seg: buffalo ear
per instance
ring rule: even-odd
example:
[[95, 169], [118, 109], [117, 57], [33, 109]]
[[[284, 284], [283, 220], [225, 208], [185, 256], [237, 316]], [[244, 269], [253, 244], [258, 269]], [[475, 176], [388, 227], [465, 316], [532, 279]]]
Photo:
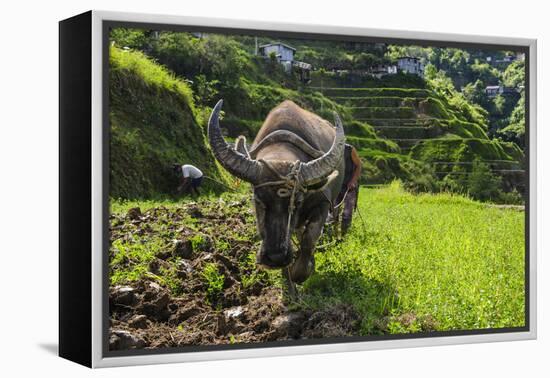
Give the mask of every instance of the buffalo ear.
[[310, 192], [315, 192], [324, 190], [332, 181], [338, 177], [339, 172], [338, 170], [334, 170], [327, 178], [323, 179], [320, 181], [307, 187], [307, 191]]
[[242, 135], [239, 135], [235, 141], [235, 147], [234, 147], [236, 151], [242, 154], [248, 158], [250, 158], [250, 155], [246, 145], [246, 137]]

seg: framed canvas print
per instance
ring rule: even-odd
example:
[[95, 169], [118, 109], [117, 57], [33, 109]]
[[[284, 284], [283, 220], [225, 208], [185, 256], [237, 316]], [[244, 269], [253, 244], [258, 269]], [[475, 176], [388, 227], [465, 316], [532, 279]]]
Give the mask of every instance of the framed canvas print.
[[97, 367], [527, 339], [536, 338], [536, 107], [536, 40], [428, 33], [91, 11], [60, 22], [60, 356], [88, 366]]

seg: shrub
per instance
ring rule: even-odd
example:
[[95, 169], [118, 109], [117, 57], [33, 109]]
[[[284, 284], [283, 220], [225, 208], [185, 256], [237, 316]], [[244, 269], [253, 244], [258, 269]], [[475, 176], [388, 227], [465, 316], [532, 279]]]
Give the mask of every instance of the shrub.
[[488, 165], [478, 160], [475, 160], [467, 182], [467, 186], [468, 192], [473, 198], [484, 201], [498, 199], [501, 193], [502, 179], [498, 176], [493, 175]]
[[207, 286], [207, 301], [211, 304], [215, 304], [219, 298], [223, 291], [224, 282], [225, 278], [223, 274], [218, 271], [218, 267], [213, 263], [207, 263], [204, 268], [202, 272], [202, 276]]
[[499, 195], [498, 202], [500, 203], [518, 205], [523, 205], [525, 204], [525, 200], [522, 194], [520, 193], [514, 188], [511, 192], [501, 192]]

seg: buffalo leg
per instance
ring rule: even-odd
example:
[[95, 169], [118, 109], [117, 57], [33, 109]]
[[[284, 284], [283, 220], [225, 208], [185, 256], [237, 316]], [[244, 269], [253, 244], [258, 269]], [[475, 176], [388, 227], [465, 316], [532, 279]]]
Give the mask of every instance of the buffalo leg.
[[357, 204], [358, 193], [356, 185], [349, 190], [346, 196], [344, 202], [344, 207], [342, 219], [342, 224], [341, 228], [342, 236], [346, 234], [351, 226], [352, 222], [353, 212], [356, 208]]

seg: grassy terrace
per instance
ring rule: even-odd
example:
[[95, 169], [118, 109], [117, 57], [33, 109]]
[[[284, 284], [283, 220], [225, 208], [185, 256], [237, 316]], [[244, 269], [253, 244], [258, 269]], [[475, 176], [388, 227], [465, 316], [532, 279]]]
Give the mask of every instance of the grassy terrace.
[[[372, 137], [359, 138], [351, 132], [347, 139], [359, 148], [371, 151], [361, 155], [370, 161], [366, 166], [377, 167], [383, 171], [388, 169], [404, 171], [408, 169], [403, 167], [407, 160], [396, 155], [390, 157], [393, 163], [387, 165], [387, 157], [374, 153], [376, 149], [391, 153], [404, 154], [415, 160], [429, 163], [441, 161], [462, 162], [471, 162], [476, 159], [491, 160], [520, 161], [523, 155], [515, 146], [503, 142], [490, 140], [486, 131], [486, 126], [470, 119], [459, 107], [449, 105], [446, 100], [429, 89], [405, 88], [316, 88], [315, 89], [347, 108], [355, 120], [370, 126], [379, 140], [374, 141]], [[374, 168], [369, 171], [368, 176], [376, 181], [384, 176]], [[390, 141], [397, 145], [399, 149], [380, 148], [390, 144], [379, 141]]]
[[351, 107], [349, 108], [356, 119], [361, 120], [372, 118], [411, 119], [416, 118], [415, 108], [408, 106], [402, 106], [398, 107]]
[[448, 194], [427, 195], [413, 195], [405, 192], [396, 184], [378, 189], [361, 189], [359, 207], [364, 223], [356, 216], [351, 234], [342, 244], [324, 253], [317, 254], [317, 274], [306, 283], [304, 290], [306, 302], [313, 306], [328, 306], [327, 300], [353, 303], [362, 314], [362, 334], [369, 334], [382, 329], [390, 333], [412, 332], [424, 329], [448, 330], [522, 326], [524, 306], [524, 212], [494, 208], [462, 197]]
[[477, 157], [486, 160], [514, 160], [513, 151], [506, 151], [501, 144], [496, 141], [473, 138], [441, 138], [435, 139], [422, 140], [411, 149], [411, 156], [416, 159], [428, 162], [437, 161], [472, 161]]
[[389, 96], [365, 96], [359, 97], [335, 96], [331, 96], [332, 99], [337, 102], [349, 104], [350, 106], [379, 107], [390, 107], [407, 106], [418, 105], [419, 102], [425, 99], [425, 97], [411, 97]]
[[373, 96], [380, 97], [380, 96], [387, 97], [409, 97], [422, 98], [427, 97], [431, 94], [429, 90], [413, 88], [329, 88], [313, 87], [313, 89], [320, 91], [327, 96], [335, 98], [346, 97], [369, 97]]

